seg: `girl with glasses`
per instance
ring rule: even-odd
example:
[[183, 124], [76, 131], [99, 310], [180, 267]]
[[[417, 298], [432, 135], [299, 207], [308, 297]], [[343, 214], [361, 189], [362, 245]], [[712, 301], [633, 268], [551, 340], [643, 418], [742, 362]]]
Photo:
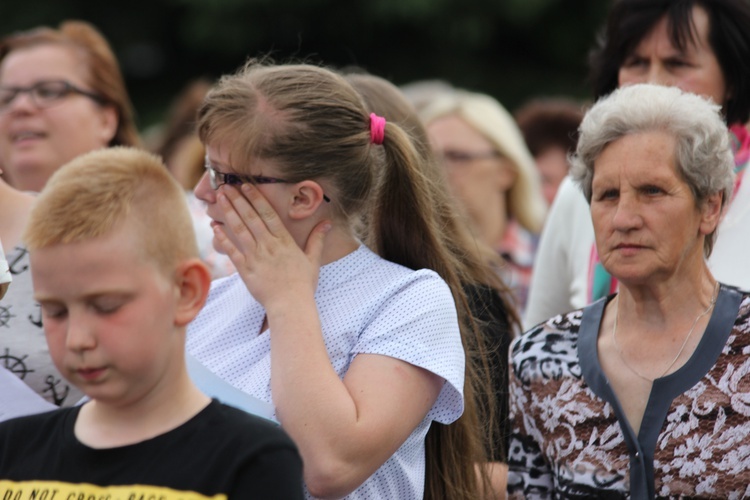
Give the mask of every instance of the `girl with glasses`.
[[[276, 407], [274, 416], [298, 445], [305, 465], [307, 496], [359, 498], [477, 498], [482, 496], [474, 464], [484, 458], [472, 385], [476, 375], [475, 358], [466, 355], [478, 347], [454, 257], [439, 226], [421, 156], [406, 133], [397, 125], [369, 112], [356, 90], [340, 74], [310, 65], [273, 65], [251, 62], [235, 74], [223, 77], [207, 96], [198, 116], [198, 127], [213, 175], [205, 174], [195, 192], [205, 202], [215, 232], [214, 245], [232, 258], [238, 273], [214, 282], [207, 305], [188, 331], [188, 353], [232, 385]], [[368, 220], [368, 246], [357, 239], [356, 227], [365, 212]], [[262, 183], [259, 178], [277, 178], [284, 182]]]

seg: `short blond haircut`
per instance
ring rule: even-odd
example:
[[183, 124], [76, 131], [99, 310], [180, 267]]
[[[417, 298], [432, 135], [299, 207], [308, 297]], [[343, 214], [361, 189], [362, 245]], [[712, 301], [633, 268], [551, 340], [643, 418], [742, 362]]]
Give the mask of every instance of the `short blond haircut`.
[[89, 152], [74, 159], [55, 172], [35, 202], [23, 238], [24, 242], [30, 251], [55, 245], [80, 242], [104, 236], [120, 228], [127, 222], [132, 222], [140, 238], [140, 246], [146, 259], [152, 261], [165, 273], [171, 274], [178, 263], [184, 259], [198, 256], [196, 238], [183, 190], [170, 174], [159, 157], [138, 149], [126, 147], [114, 147]]

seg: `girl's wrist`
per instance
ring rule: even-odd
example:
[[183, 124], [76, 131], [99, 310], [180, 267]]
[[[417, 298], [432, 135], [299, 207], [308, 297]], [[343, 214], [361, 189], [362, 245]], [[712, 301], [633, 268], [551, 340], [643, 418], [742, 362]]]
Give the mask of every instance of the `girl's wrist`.
[[289, 313], [298, 316], [305, 311], [308, 307], [317, 314], [317, 308], [314, 298], [314, 292], [303, 290], [296, 291], [288, 289], [285, 293], [268, 300], [263, 305], [269, 320], [273, 317], [282, 317]]

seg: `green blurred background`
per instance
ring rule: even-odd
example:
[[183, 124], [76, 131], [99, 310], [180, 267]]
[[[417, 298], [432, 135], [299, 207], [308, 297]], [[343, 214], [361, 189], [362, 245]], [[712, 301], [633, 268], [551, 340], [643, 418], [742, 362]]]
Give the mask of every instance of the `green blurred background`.
[[303, 60], [339, 67], [356, 66], [389, 79], [399, 85], [422, 79], [442, 79], [457, 86], [488, 93], [512, 111], [529, 98], [545, 96], [568, 96], [584, 100], [591, 95], [586, 78], [586, 58], [610, 4], [604, 0], [157, 0], [108, 1], [104, 0], [2, 0], [0, 7], [0, 35], [45, 24], [55, 27], [61, 20], [75, 18], [90, 21], [109, 39], [122, 65], [141, 129], [160, 123], [173, 97], [192, 79], [203, 76], [211, 79], [237, 68], [248, 56], [271, 55], [278, 61]]

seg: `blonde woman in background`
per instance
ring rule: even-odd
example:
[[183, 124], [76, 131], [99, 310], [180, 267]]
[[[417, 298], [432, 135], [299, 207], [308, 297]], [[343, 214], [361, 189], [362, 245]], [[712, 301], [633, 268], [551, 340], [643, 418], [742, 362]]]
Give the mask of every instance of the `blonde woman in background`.
[[450, 187], [469, 220], [473, 232], [479, 242], [501, 253], [508, 264], [504, 277], [514, 292], [519, 310], [523, 309], [532, 267], [537, 235], [541, 230], [547, 209], [535, 163], [513, 118], [498, 101], [487, 95], [459, 90], [440, 94], [420, 111], [435, 151], [442, 160]]

